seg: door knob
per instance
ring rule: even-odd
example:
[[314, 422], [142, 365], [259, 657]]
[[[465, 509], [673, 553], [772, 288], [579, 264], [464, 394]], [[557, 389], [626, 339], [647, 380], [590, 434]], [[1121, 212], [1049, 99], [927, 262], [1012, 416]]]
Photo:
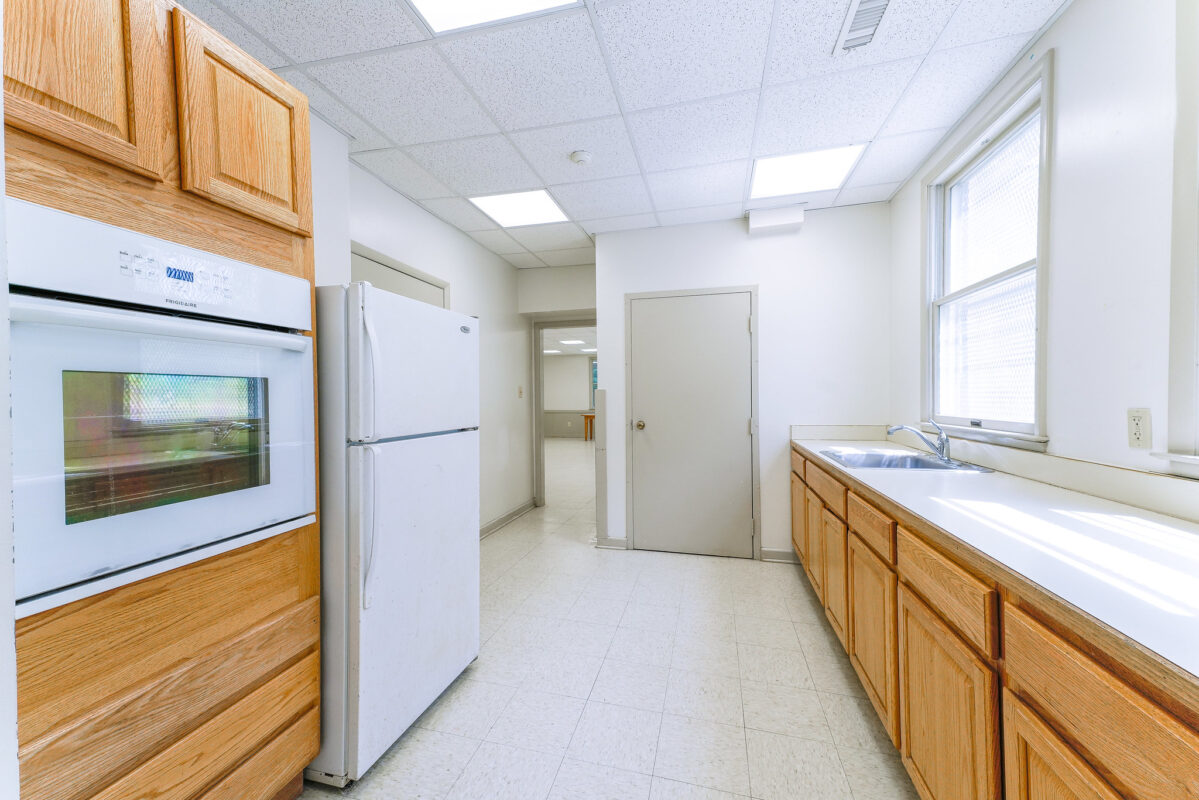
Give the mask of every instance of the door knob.
[[645, 421], [641, 420], [636, 422], [636, 428], [639, 430], [644, 430], [646, 426]]

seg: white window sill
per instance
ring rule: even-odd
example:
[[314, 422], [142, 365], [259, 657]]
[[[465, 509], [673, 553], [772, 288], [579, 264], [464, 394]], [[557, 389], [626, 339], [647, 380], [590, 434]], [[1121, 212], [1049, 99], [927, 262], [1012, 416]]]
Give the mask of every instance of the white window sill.
[[[1048, 437], [1004, 431], [952, 425], [942, 425], [948, 435], [952, 438], [974, 441], [1043, 453], [1047, 451]], [[922, 423], [921, 428], [928, 433], [936, 433], [936, 428], [926, 423]]]

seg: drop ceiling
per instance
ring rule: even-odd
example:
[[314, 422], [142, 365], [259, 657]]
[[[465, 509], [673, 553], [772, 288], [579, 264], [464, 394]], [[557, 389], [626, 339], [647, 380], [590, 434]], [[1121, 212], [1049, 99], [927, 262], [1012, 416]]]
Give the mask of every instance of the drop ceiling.
[[[596, 233], [741, 217], [747, 207], [753, 158], [855, 144], [868, 146], [841, 190], [787, 198], [810, 209], [888, 200], [979, 97], [999, 78], [1037, 33], [1070, 0], [892, 0], [871, 44], [852, 50], [834, 52], [851, 0], [580, 0], [559, 10], [436, 36], [405, 0], [184, 0], [184, 5], [308, 94], [313, 111], [349, 136], [352, 158], [372, 174], [520, 268], [593, 264]], [[504, 230], [471, 204], [467, 197], [548, 188], [571, 222]], [[576, 165], [569, 154], [588, 150], [591, 162]]]
[[[595, 355], [594, 351], [597, 347], [596, 340], [596, 327], [542, 329], [542, 346], [543, 352], [547, 350], [558, 350], [562, 352], [555, 354], [547, 354], [547, 357], [561, 355]], [[576, 344], [564, 344], [563, 340], [577, 342]], [[591, 353], [583, 352], [587, 349], [592, 349]]]

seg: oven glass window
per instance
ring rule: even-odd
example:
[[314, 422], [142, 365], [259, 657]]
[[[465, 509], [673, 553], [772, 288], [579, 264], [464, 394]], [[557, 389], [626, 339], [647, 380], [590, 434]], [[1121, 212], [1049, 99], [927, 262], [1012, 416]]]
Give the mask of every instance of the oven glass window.
[[269, 484], [267, 379], [259, 378], [171, 374], [63, 371], [63, 391], [66, 521], [68, 525], [145, 509]]

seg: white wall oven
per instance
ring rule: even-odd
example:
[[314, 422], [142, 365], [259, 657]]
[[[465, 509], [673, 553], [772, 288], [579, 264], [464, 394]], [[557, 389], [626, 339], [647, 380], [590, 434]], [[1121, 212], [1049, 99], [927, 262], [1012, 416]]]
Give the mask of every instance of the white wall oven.
[[23, 616], [272, 536], [311, 522], [315, 506], [313, 367], [311, 340], [298, 332], [311, 329], [310, 285], [304, 280], [8, 198], [11, 335], [15, 572], [19, 615]]

